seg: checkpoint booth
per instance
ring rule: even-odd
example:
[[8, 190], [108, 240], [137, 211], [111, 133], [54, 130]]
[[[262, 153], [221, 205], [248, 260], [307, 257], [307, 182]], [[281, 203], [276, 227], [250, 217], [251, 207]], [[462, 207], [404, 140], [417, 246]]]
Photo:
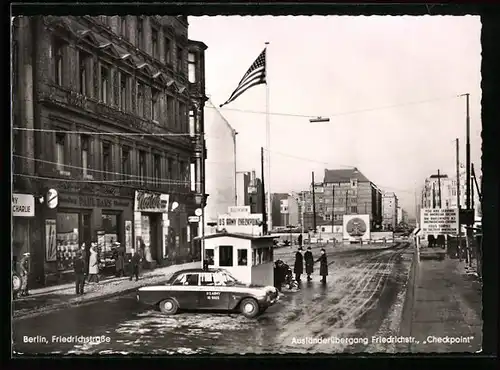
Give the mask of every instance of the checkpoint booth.
[[202, 256], [201, 267], [203, 268], [204, 259], [208, 261], [208, 268], [222, 268], [228, 271], [237, 279], [246, 284], [269, 285], [274, 286], [274, 262], [273, 253], [275, 236], [268, 235], [263, 236], [239, 233], [220, 232], [204, 236], [201, 241], [202, 247]]

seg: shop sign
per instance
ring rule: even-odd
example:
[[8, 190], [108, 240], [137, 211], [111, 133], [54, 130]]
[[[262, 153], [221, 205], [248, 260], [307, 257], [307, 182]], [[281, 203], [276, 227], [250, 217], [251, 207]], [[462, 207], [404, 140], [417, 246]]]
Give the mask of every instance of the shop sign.
[[168, 212], [169, 195], [167, 194], [154, 193], [142, 191], [135, 191], [135, 197], [134, 210], [138, 212]]
[[94, 208], [105, 208], [109, 209], [118, 208], [126, 208], [130, 206], [130, 201], [126, 200], [116, 200], [116, 199], [100, 197], [83, 195], [77, 196], [59, 195], [59, 202], [60, 206], [65, 207], [71, 207]]
[[263, 214], [250, 214], [245, 216], [223, 215], [219, 215], [218, 220], [218, 225], [220, 229], [224, 229], [228, 232], [232, 233], [231, 232], [247, 234], [259, 234], [262, 230], [262, 224]]
[[188, 218], [188, 222], [191, 223], [195, 223], [199, 222], [199, 217], [197, 216], [189, 216]]
[[34, 196], [29, 194], [19, 194], [13, 193], [12, 198], [12, 212], [14, 217], [31, 217], [35, 216], [35, 205]]

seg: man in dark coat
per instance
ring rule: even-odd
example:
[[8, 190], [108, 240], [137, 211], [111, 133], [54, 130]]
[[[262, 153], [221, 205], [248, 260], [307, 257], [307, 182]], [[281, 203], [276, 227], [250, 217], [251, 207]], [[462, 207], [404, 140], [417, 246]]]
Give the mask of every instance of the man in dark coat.
[[322, 277], [321, 281], [322, 283], [326, 283], [326, 277], [328, 274], [328, 265], [325, 249], [322, 248], [321, 251], [321, 255], [317, 261], [316, 259], [316, 262], [320, 262], [320, 274]]
[[30, 272], [30, 253], [28, 252], [24, 253], [22, 257], [18, 263], [19, 263], [19, 272], [21, 280], [21, 285], [20, 294], [21, 296], [25, 296], [29, 295], [28, 282], [28, 280]]
[[114, 242], [115, 246], [114, 255], [115, 261], [116, 277], [120, 277], [124, 276], [124, 263], [125, 265], [124, 256], [124, 252], [119, 242]]
[[136, 250], [132, 250], [132, 254], [131, 258], [129, 262], [131, 267], [131, 272], [130, 279], [131, 281], [134, 275], [137, 282], [138, 281], [139, 275], [139, 270], [142, 259], [138, 251]]
[[84, 293], [84, 289], [86, 269], [86, 265], [85, 261], [83, 257], [83, 253], [79, 251], [76, 256], [73, 262], [73, 266], [75, 275], [76, 295], [83, 295]]
[[298, 282], [302, 281], [300, 279], [300, 277], [303, 272], [303, 262], [302, 249], [300, 246], [297, 252], [296, 251], [294, 267], [294, 272], [296, 276], [296, 281]]
[[299, 234], [298, 239], [298, 244], [301, 248], [302, 246], [303, 237], [302, 234]]
[[312, 280], [311, 275], [313, 272], [314, 261], [313, 256], [311, 251], [311, 247], [308, 247], [306, 253], [305, 251], [304, 258], [306, 271], [307, 277], [307, 281], [311, 281]]

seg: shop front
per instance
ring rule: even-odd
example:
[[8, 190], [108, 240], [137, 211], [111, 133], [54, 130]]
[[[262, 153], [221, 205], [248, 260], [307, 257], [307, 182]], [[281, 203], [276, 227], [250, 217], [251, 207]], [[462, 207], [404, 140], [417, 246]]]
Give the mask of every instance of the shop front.
[[47, 279], [55, 278], [60, 279], [61, 275], [72, 271], [71, 263], [79, 248], [85, 243], [86, 250], [89, 252], [91, 242], [97, 242], [101, 261], [109, 264], [112, 263], [112, 250], [114, 242], [120, 242], [129, 251], [132, 247], [132, 231], [133, 203], [131, 198], [95, 193], [94, 194], [62, 192], [57, 191], [57, 205], [52, 209], [46, 207], [44, 220], [45, 250], [45, 270]]
[[28, 194], [12, 193], [12, 214], [13, 218], [12, 233], [12, 259], [13, 267], [16, 268], [16, 263], [20, 260], [24, 253], [33, 253], [31, 246], [32, 245], [31, 234], [32, 223], [35, 216], [35, 200], [33, 195]]
[[144, 267], [149, 268], [154, 268], [162, 263], [163, 258], [166, 254], [166, 246], [170, 235], [169, 228], [170, 224], [169, 219], [169, 195], [160, 193], [145, 191], [135, 191], [134, 204], [134, 248], [140, 252], [145, 261]]

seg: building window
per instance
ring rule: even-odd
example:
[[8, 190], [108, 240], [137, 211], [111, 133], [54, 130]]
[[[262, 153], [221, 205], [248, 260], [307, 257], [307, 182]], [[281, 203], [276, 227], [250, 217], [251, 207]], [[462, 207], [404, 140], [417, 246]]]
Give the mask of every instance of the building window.
[[89, 136], [83, 135], [81, 138], [81, 146], [80, 144], [81, 152], [81, 161], [82, 173], [84, 177], [88, 177], [88, 168], [90, 168], [89, 154], [90, 146], [90, 140]]
[[140, 151], [139, 154], [139, 173], [141, 185], [146, 183], [146, 152], [142, 151]]
[[54, 70], [54, 81], [58, 86], [63, 86], [64, 64], [64, 43], [60, 39], [54, 38], [52, 45], [53, 50]]
[[130, 150], [128, 147], [124, 147], [123, 149], [122, 147], [121, 167], [121, 171], [123, 179], [123, 180], [127, 180], [126, 181], [130, 179], [131, 166], [130, 165]]
[[108, 103], [108, 99], [110, 84], [110, 70], [107, 66], [103, 65], [101, 65], [101, 71], [100, 75], [101, 75], [100, 81], [101, 81], [100, 91], [101, 95], [100, 98], [102, 102], [107, 103]]
[[181, 102], [178, 102], [177, 119], [177, 128], [178, 128], [180, 132], [184, 132], [184, 128], [185, 104]]
[[80, 94], [84, 95], [88, 95], [89, 91], [87, 84], [87, 67], [90, 56], [90, 55], [82, 51], [79, 51], [79, 88]]
[[167, 126], [169, 127], [174, 126], [174, 122], [172, 122], [174, 118], [174, 107], [175, 99], [171, 96], [167, 96]]
[[112, 158], [111, 151], [111, 144], [107, 143], [103, 143], [102, 146], [102, 166], [103, 176], [105, 180], [110, 180], [111, 178], [111, 162]]
[[185, 183], [186, 178], [185, 171], [185, 165], [184, 161], [180, 161], [179, 164], [179, 170], [180, 174], [181, 186], [184, 187], [186, 186], [186, 181]]
[[119, 218], [117, 214], [108, 213], [102, 212], [102, 228], [105, 234], [104, 243], [101, 250], [101, 256], [100, 256], [102, 260], [107, 260], [111, 261], [113, 257], [112, 253], [113, 251], [113, 242], [120, 242], [119, 238], [118, 225], [119, 225], [118, 220]]
[[196, 191], [196, 162], [190, 164], [190, 190], [192, 191]]
[[120, 72], [120, 107], [122, 111], [126, 111], [127, 110], [128, 94], [127, 86], [128, 78], [126, 74], [122, 72]]
[[190, 83], [195, 83], [196, 81], [196, 55], [193, 53], [189, 53], [188, 56], [188, 79]]
[[143, 20], [139, 17], [137, 17], [137, 21], [136, 40], [136, 46], [140, 49], [142, 49], [143, 37]]
[[64, 170], [65, 158], [65, 147], [66, 135], [62, 133], [57, 133], [56, 136], [56, 167], [58, 171], [62, 171]]
[[160, 182], [161, 176], [161, 159], [160, 155], [154, 155], [154, 179], [156, 188], [161, 186]]
[[248, 264], [248, 258], [247, 253], [248, 253], [247, 249], [238, 249], [237, 252], [238, 262], [238, 266], [247, 266]]
[[177, 50], [177, 70], [178, 72], [182, 72], [183, 68], [183, 64], [182, 55], [183, 51], [182, 48], [178, 47]]
[[127, 23], [127, 17], [125, 16], [121, 17], [120, 18], [120, 25], [121, 33], [122, 37], [127, 38], [128, 34]]
[[233, 266], [233, 246], [226, 245], [223, 245], [219, 246], [219, 266], [225, 266], [229, 267]]
[[137, 84], [137, 115], [144, 117], [144, 104], [145, 100], [144, 99], [145, 93], [145, 89], [144, 84], [143, 84], [139, 82]]
[[175, 179], [174, 176], [174, 166], [173, 159], [168, 157], [167, 162], [168, 180], [170, 181]]
[[152, 55], [154, 58], [158, 58], [158, 30], [157, 30], [154, 28], [153, 27], [151, 32], [152, 32], [151, 36], [152, 40]]
[[195, 136], [196, 134], [196, 119], [194, 110], [190, 110], [189, 113], [189, 133], [191, 137]]
[[151, 112], [151, 116], [152, 120], [158, 122], [159, 120], [159, 99], [160, 93], [158, 90], [154, 89], [152, 89], [152, 97]]
[[355, 213], [354, 214], [358, 212], [357, 210], [357, 206], [351, 206], [350, 209], [351, 213]]
[[165, 55], [164, 56], [165, 60], [165, 64], [171, 64], [171, 40], [167, 38], [164, 39], [165, 44], [164, 47], [164, 51]]
[[71, 269], [72, 263], [77, 251], [79, 250], [79, 244], [80, 242], [79, 237], [80, 215], [77, 213], [69, 213], [57, 212], [55, 229], [56, 249], [57, 270], [67, 270]]

